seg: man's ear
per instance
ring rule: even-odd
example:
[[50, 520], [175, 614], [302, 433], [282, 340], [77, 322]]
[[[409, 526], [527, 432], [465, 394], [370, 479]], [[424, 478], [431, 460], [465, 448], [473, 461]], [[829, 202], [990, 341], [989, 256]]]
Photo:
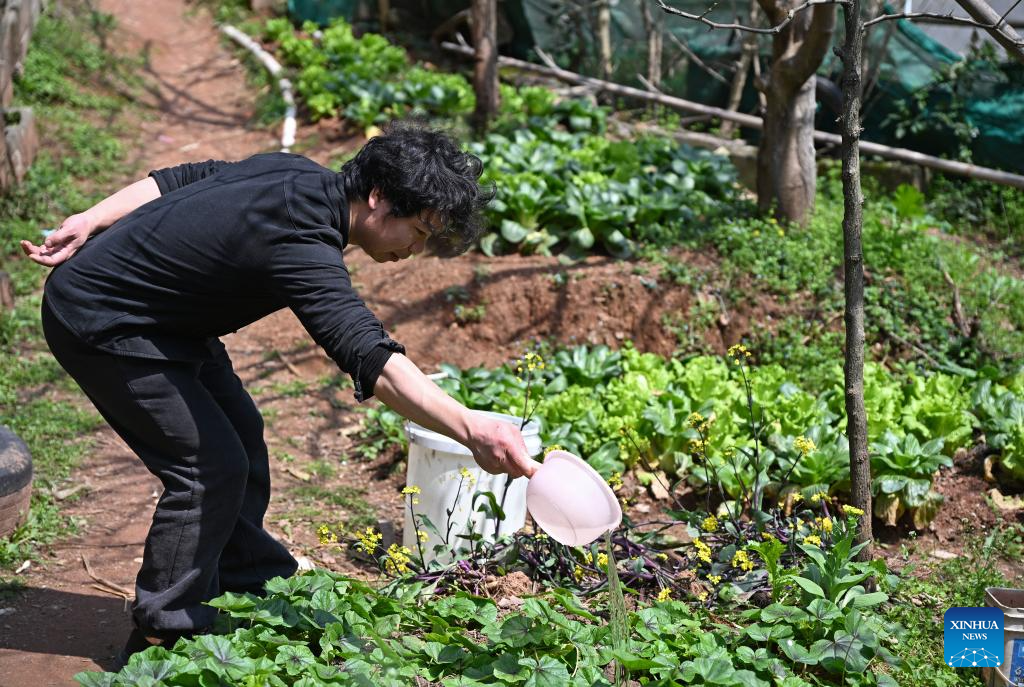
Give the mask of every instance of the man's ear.
[[367, 199], [368, 206], [371, 211], [376, 209], [380, 203], [382, 198], [380, 191], [377, 187], [373, 187], [370, 192]]

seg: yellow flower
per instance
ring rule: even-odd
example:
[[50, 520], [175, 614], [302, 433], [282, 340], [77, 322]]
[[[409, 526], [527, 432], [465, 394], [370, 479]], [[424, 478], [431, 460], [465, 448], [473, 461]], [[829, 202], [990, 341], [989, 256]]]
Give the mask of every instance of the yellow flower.
[[666, 587], [660, 590], [657, 596], [657, 602], [664, 602], [670, 600], [672, 595], [671, 589]]
[[606, 567], [608, 563], [608, 558], [607, 554], [603, 553], [599, 553], [597, 557], [597, 563], [599, 567]]
[[470, 470], [465, 467], [461, 467], [459, 470], [459, 474], [461, 478], [469, 483], [470, 487], [474, 486], [476, 482], [476, 478]]
[[855, 516], [860, 516], [864, 515], [864, 511], [856, 507], [848, 505], [843, 505], [842, 508], [844, 512], [848, 515]]
[[593, 556], [590, 551], [584, 550], [582, 553], [582, 557], [587, 564], [591, 564], [593, 561]]
[[321, 545], [325, 545], [338, 542], [337, 534], [331, 531], [329, 527], [325, 524], [322, 524], [317, 530], [318, 537]]
[[698, 558], [707, 563], [711, 563], [711, 550], [709, 546], [699, 538], [694, 538], [693, 543], [697, 550]]
[[794, 448], [799, 451], [804, 457], [816, 449], [815, 443], [810, 439], [801, 435], [794, 440]]
[[405, 574], [408, 570], [408, 564], [411, 560], [411, 551], [406, 547], [396, 544], [392, 544], [388, 549], [383, 561], [385, 570], [388, 574], [395, 575]]
[[762, 532], [761, 534], [762, 538], [766, 541], [770, 541], [776, 539], [775, 535], [772, 534], [768, 532]]
[[703, 602], [708, 598], [708, 594], [706, 591], [700, 590], [696, 595], [699, 601]]
[[623, 485], [622, 476], [620, 472], [616, 472], [606, 481], [609, 485], [614, 491], [618, 491]]
[[735, 553], [732, 560], [732, 565], [745, 571], [753, 571], [754, 565], [745, 551], [740, 550]]
[[429, 537], [428, 533], [424, 530], [418, 530], [417, 535], [421, 543], [427, 541]]
[[544, 540], [549, 539], [547, 535], [543, 533], [536, 533], [535, 538], [539, 540]]
[[357, 541], [356, 546], [358, 550], [371, 555], [376, 551], [378, 545], [384, 536], [369, 526], [362, 532], [358, 531], [352, 532]]
[[574, 577], [577, 581], [582, 580], [583, 576], [584, 576], [584, 572], [583, 568], [578, 565], [576, 565], [573, 572]]
[[819, 525], [821, 530], [826, 533], [831, 533], [833, 530], [833, 522], [831, 518], [826, 517], [822, 517], [819, 521]]
[[402, 495], [413, 495], [421, 493], [421, 488], [418, 486], [408, 486], [402, 489]]
[[803, 542], [808, 544], [812, 544], [820, 547], [822, 544], [822, 540], [816, 535], [809, 535], [803, 538]]
[[696, 412], [692, 412], [688, 417], [688, 423], [691, 427], [695, 428], [705, 421], [705, 419], [700, 413]]
[[716, 532], [719, 526], [719, 521], [714, 515], [710, 515], [702, 521], [702, 529], [707, 532]]
[[545, 456], [551, 452], [557, 450], [563, 450], [562, 446], [557, 444], [553, 444], [544, 449], [544, 454]]
[[810, 498], [811, 503], [817, 503], [821, 501], [825, 497], [825, 493], [821, 492], [815, 492]]
[[656, 558], [663, 562], [668, 561], [668, 555], [665, 553], [661, 552], [655, 555]]
[[802, 501], [804, 497], [803, 497], [802, 493], [798, 492], [794, 492], [792, 495], [792, 500], [793, 504], [796, 504]]
[[716, 585], [720, 583], [722, 579], [722, 577], [718, 575], [709, 575], [708, 577], [708, 581]]

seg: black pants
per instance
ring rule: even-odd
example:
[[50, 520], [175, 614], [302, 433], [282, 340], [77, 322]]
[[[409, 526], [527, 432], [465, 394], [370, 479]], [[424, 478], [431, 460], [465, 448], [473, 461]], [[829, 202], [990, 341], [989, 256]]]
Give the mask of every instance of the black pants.
[[143, 560], [136, 582], [136, 598], [132, 608], [135, 625], [153, 634], [206, 630], [213, 622], [217, 610], [202, 604], [226, 591], [259, 593], [265, 581], [276, 576], [291, 576], [298, 565], [286, 548], [261, 527], [270, 497], [270, 473], [261, 414], [235, 374], [225, 351], [209, 362], [184, 362], [116, 356], [86, 345], [60, 323], [44, 301], [42, 319], [46, 340], [59, 363], [73, 377], [105, 419], [164, 485], [145, 544]]

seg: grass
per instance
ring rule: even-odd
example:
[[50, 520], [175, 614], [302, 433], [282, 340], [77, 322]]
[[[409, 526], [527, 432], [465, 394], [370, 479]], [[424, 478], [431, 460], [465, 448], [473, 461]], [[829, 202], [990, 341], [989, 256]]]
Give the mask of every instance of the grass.
[[965, 538], [963, 555], [953, 560], [919, 569], [904, 569], [887, 614], [888, 619], [903, 625], [899, 653], [910, 665], [907, 671], [897, 676], [901, 687], [948, 687], [964, 685], [983, 685], [980, 670], [951, 669], [944, 663], [942, 642], [936, 640], [943, 627], [943, 614], [950, 607], [985, 606], [985, 588], [996, 586], [1019, 586], [1021, 580], [1008, 579], [998, 568], [998, 561], [1020, 561], [1022, 529], [1020, 525], [1001, 525], [987, 533], [975, 532]]
[[[0, 239], [0, 268], [11, 274], [16, 297], [16, 310], [0, 318], [0, 423], [7, 425], [27, 443], [34, 460], [34, 488], [28, 521], [0, 543], [0, 570], [12, 569], [26, 559], [38, 558], [39, 549], [60, 536], [75, 532], [75, 523], [63, 515], [52, 492], [90, 448], [88, 435], [101, 424], [99, 416], [85, 404], [73, 401], [78, 389], [49, 353], [39, 323], [40, 289], [46, 270], [20, 256], [19, 240], [40, 241], [42, 229], [56, 227], [64, 217], [88, 208], [101, 196], [94, 191], [133, 170], [125, 170], [121, 161], [125, 152], [118, 120], [128, 100], [108, 87], [114, 79], [127, 89], [132, 88], [125, 61], [111, 56], [101, 46], [114, 24], [111, 17], [69, 3], [59, 17], [43, 16], [37, 25], [25, 63], [25, 73], [15, 86], [15, 104], [34, 107], [40, 140], [46, 142], [23, 182], [0, 199], [0, 223], [6, 230]], [[16, 582], [3, 582], [4, 590], [16, 588]]]
[[[1024, 281], [1007, 273], [1003, 255], [988, 245], [951, 239], [943, 234], [968, 233], [968, 220], [932, 209], [923, 195], [906, 186], [891, 194], [869, 193], [864, 218], [866, 331], [868, 349], [875, 361], [911, 361], [919, 367], [963, 374], [990, 364], [1011, 375], [1024, 357]], [[757, 293], [771, 295], [787, 314], [782, 322], [753, 322], [749, 344], [759, 352], [760, 362], [776, 362], [800, 371], [811, 389], [841, 361], [844, 300], [842, 272], [843, 241], [841, 227], [843, 212], [841, 186], [833, 174], [821, 179], [815, 212], [805, 227], [779, 225], [773, 218], [743, 218], [715, 225], [685, 237], [685, 245], [696, 251], [714, 247], [720, 259], [716, 274], [709, 275], [681, 264], [667, 252], [650, 252], [663, 266], [663, 276], [692, 287], [695, 294], [713, 279], [731, 311], [740, 308]], [[717, 308], [696, 302], [691, 312], [666, 324], [677, 331], [681, 352], [707, 352], [699, 334], [716, 316]], [[965, 318], [976, 331], [965, 337], [952, 318], [954, 294], [961, 300]], [[996, 206], [986, 208], [989, 215], [998, 214]], [[948, 284], [947, 275], [956, 283], [956, 290]]]
[[312, 484], [303, 484], [289, 490], [289, 498], [296, 503], [288, 512], [288, 517], [320, 524], [324, 519], [324, 505], [335, 506], [345, 511], [345, 523], [349, 529], [375, 525], [379, 519], [376, 509], [365, 498], [365, 490], [345, 485], [328, 487]]

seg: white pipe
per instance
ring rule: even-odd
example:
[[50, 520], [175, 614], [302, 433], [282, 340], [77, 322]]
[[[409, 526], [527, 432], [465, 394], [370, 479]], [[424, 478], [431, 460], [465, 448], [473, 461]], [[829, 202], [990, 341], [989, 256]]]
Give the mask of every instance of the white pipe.
[[295, 142], [296, 124], [296, 106], [292, 90], [292, 85], [289, 79], [280, 76], [283, 68], [274, 58], [246, 34], [231, 25], [222, 25], [220, 28], [223, 33], [251, 52], [265, 67], [271, 75], [275, 77], [283, 99], [286, 105], [285, 118], [281, 136], [281, 152], [288, 152]]

